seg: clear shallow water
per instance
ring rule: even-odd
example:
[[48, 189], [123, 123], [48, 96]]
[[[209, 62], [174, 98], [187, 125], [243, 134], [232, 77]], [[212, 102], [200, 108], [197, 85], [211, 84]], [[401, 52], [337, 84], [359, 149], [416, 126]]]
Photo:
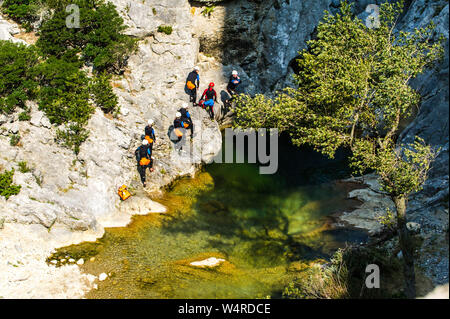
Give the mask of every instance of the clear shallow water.
[[[250, 298], [279, 297], [283, 288], [296, 274], [292, 271], [293, 265], [328, 257], [336, 249], [344, 246], [346, 241], [361, 241], [365, 239], [365, 234], [352, 230], [339, 230], [333, 229], [327, 216], [354, 206], [356, 202], [345, 199], [348, 192], [354, 186], [333, 181], [349, 175], [343, 154], [334, 161], [329, 161], [309, 150], [299, 150], [283, 142], [280, 148], [280, 169], [275, 175], [259, 175], [257, 166], [252, 164], [211, 164], [194, 179], [182, 179], [174, 183], [164, 197], [159, 200], [169, 208], [169, 213], [136, 217], [129, 227], [108, 229], [104, 237], [93, 243], [86, 243], [61, 249], [57, 255], [88, 259], [94, 255], [95, 261], [87, 261], [83, 267], [85, 271], [97, 275], [102, 272], [111, 273], [111, 277], [88, 294], [88, 298]], [[214, 268], [202, 269], [188, 265], [193, 261], [203, 260], [210, 257], [223, 258], [225, 262]]]

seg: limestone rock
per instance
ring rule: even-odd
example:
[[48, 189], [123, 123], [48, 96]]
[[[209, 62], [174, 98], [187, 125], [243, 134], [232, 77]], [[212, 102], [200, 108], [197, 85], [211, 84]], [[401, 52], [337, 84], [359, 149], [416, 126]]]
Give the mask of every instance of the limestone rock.
[[99, 278], [100, 281], [103, 281], [107, 279], [108, 275], [105, 273], [101, 273], [98, 278]]
[[17, 43], [27, 44], [26, 42], [20, 39], [14, 37], [13, 35], [18, 34], [20, 31], [19, 27], [15, 24], [8, 22], [0, 13], [0, 40], [8, 40]]
[[225, 259], [218, 258], [214, 257], [209, 257], [211, 258], [203, 259], [205, 260], [191, 262], [190, 265], [197, 267], [213, 267], [217, 266], [221, 263], [225, 261]]

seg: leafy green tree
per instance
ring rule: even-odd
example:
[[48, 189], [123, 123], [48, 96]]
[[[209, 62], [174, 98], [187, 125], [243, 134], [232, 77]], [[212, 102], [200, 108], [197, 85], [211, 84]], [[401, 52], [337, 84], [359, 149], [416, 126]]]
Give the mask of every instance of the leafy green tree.
[[351, 6], [345, 0], [341, 5], [340, 13], [332, 15], [326, 12], [323, 21], [318, 26], [317, 38], [308, 42], [309, 49], [300, 52], [299, 71], [295, 78], [298, 84], [297, 88], [287, 88], [272, 99], [257, 94], [254, 98], [244, 95], [239, 97], [236, 112], [235, 127], [246, 128], [275, 127], [290, 134], [292, 141], [295, 145], [309, 144], [319, 151], [332, 158], [338, 148], [345, 147], [352, 150], [351, 165], [359, 174], [372, 169], [379, 174], [382, 187], [395, 203], [397, 216], [397, 226], [404, 261], [405, 295], [410, 298], [415, 297], [415, 280], [413, 251], [406, 224], [406, 202], [409, 195], [421, 188], [436, 152], [419, 138], [411, 145], [396, 146], [400, 120], [410, 115], [413, 108], [419, 106], [420, 96], [410, 85], [410, 81], [440, 57], [443, 51], [441, 41], [432, 42], [433, 24], [411, 32], [395, 31], [396, 22], [403, 9], [403, 0], [396, 3], [385, 3], [380, 6], [380, 27], [370, 29], [353, 15]]
[[31, 24], [39, 19], [37, 14], [40, 4], [41, 6], [41, 1], [37, 0], [3, 0], [2, 6], [4, 13], [8, 15], [12, 19], [17, 22], [23, 25], [27, 30], [27, 31], [31, 31], [32, 27]]
[[92, 63], [95, 69], [99, 71], [105, 70], [117, 73], [121, 72], [126, 64], [127, 59], [129, 55], [136, 47], [136, 41], [122, 32], [126, 29], [122, 19], [115, 9], [115, 7], [112, 3], [101, 0], [75, 0], [70, 3], [78, 5], [80, 9], [80, 28], [67, 28], [66, 23], [67, 13], [65, 10], [65, 6], [54, 4], [55, 8], [52, 17], [44, 22], [40, 28], [39, 33], [40, 36], [37, 45], [45, 55], [52, 55], [58, 57], [72, 60], [80, 56], [81, 60], [86, 63]]
[[35, 47], [31, 46], [28, 47], [22, 44], [16, 44], [9, 41], [0, 41], [0, 113], [12, 113], [17, 106], [24, 108], [26, 101], [35, 98], [37, 84], [34, 78], [34, 67], [38, 62], [39, 58], [37, 53]]
[[99, 107], [106, 113], [116, 113], [119, 109], [118, 98], [113, 91], [110, 82], [111, 76], [106, 73], [103, 73], [96, 76], [93, 80], [90, 87], [90, 91], [93, 96], [95, 104]]
[[40, 86], [39, 91], [39, 108], [44, 111], [49, 119], [52, 123], [61, 124], [71, 122], [86, 124], [93, 111], [93, 107], [89, 103], [89, 92], [88, 88], [89, 80], [84, 71], [79, 70], [79, 64], [68, 62], [62, 59], [58, 59], [54, 57], [50, 57], [44, 62], [37, 66], [36, 71]]
[[[40, 109], [44, 111], [52, 123], [59, 125], [65, 124], [65, 129], [59, 130], [58, 140], [78, 153], [80, 145], [88, 137], [88, 132], [83, 127], [88, 121], [94, 109], [91, 103], [92, 99], [104, 112], [118, 112], [118, 97], [115, 95], [109, 82], [111, 73], [119, 73], [123, 71], [129, 55], [136, 47], [136, 40], [124, 34], [126, 27], [112, 3], [102, 0], [5, 0], [2, 5], [3, 11], [22, 25], [36, 21], [38, 9], [45, 10], [50, 14], [46, 16], [38, 31], [39, 38], [35, 46], [27, 46], [0, 40], [0, 113], [13, 113], [18, 106], [26, 110], [19, 115], [19, 120], [29, 120], [30, 116], [25, 105], [26, 100], [37, 100]], [[80, 28], [68, 28], [66, 24], [67, 13], [66, 6], [70, 4], [76, 4], [80, 9]], [[94, 72], [92, 80], [85, 71], [80, 69], [85, 65], [93, 65]]]

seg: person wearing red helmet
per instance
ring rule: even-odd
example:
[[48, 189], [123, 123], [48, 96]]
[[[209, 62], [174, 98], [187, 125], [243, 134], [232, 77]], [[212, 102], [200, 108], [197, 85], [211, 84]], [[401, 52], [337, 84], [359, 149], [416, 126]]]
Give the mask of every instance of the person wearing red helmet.
[[204, 106], [208, 107], [209, 114], [211, 119], [214, 119], [214, 112], [213, 110], [214, 102], [217, 102], [217, 96], [216, 92], [213, 87], [214, 87], [214, 83], [212, 82], [211, 81], [208, 88], [204, 91], [202, 95], [201, 100], [204, 100]]

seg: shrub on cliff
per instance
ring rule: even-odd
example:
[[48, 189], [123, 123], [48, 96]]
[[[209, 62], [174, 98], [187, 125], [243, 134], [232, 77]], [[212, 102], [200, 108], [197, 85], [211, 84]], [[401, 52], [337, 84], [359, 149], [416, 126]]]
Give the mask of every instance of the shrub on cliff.
[[106, 73], [103, 73], [96, 76], [92, 81], [90, 88], [91, 93], [93, 97], [95, 104], [99, 107], [106, 113], [117, 113], [119, 108], [118, 103], [118, 99], [112, 89], [110, 82], [111, 76]]
[[16, 195], [20, 192], [21, 186], [15, 185], [13, 183], [14, 169], [10, 170], [12, 171], [4, 171], [6, 172], [0, 174], [0, 195], [5, 197], [7, 199], [11, 196]]
[[310, 299], [314, 298], [325, 299], [340, 299], [349, 297], [348, 276], [348, 270], [344, 258], [344, 250], [339, 249], [332, 257], [330, 263], [326, 265], [316, 264], [312, 264], [297, 272], [296, 279], [288, 284], [283, 291], [283, 298], [292, 299]]
[[17, 106], [24, 108], [26, 101], [35, 97], [35, 93], [37, 84], [34, 79], [34, 68], [38, 61], [38, 55], [34, 46], [26, 46], [22, 44], [17, 44], [7, 41], [0, 41], [0, 113], [12, 113]]
[[42, 5], [42, 1], [36, 0], [4, 0], [2, 4], [2, 8], [4, 13], [9, 17], [15, 21], [19, 23], [29, 31], [32, 29], [32, 23], [38, 20], [38, 16], [37, 13], [40, 5]]
[[73, 150], [76, 155], [79, 153], [81, 144], [87, 139], [89, 135], [89, 131], [84, 128], [81, 124], [77, 123], [73, 123], [66, 125], [64, 129], [58, 129], [56, 133], [56, 141]]
[[90, 116], [93, 111], [93, 107], [89, 103], [89, 95], [88, 88], [89, 80], [84, 72], [79, 69], [79, 65], [59, 58], [51, 57], [38, 66], [36, 71], [40, 86], [39, 93], [39, 108], [44, 111], [51, 122], [57, 124], [72, 122], [83, 124], [87, 123]]
[[105, 70], [112, 72], [119, 73], [125, 66], [128, 56], [133, 50], [136, 44], [135, 40], [123, 34], [126, 27], [123, 23], [123, 19], [120, 17], [112, 3], [99, 0], [90, 1], [86, 0], [75, 0], [70, 2], [79, 6], [80, 20], [80, 28], [67, 28], [66, 23], [67, 13], [64, 6], [55, 5], [55, 9], [51, 18], [43, 22], [39, 32], [39, 38], [37, 45], [45, 55], [49, 56], [64, 57], [72, 59], [80, 57], [83, 62], [92, 64], [97, 71], [101, 71]]

